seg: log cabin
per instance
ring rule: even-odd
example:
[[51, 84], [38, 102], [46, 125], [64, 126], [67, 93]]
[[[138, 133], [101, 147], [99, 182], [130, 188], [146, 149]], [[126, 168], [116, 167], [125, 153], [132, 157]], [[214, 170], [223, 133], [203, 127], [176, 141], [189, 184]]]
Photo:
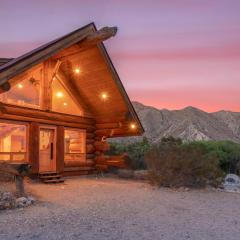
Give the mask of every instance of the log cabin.
[[93, 22], [85, 26], [14, 59], [0, 58], [0, 160], [10, 162], [28, 162], [32, 167], [32, 174], [36, 176], [40, 175], [44, 177], [52, 174], [61, 175], [76, 175], [88, 172], [95, 167], [98, 158], [104, 158], [104, 152], [107, 148], [106, 139], [115, 137], [134, 136], [141, 135], [144, 130], [124, 88], [103, 43], [106, 40], [116, 35], [117, 27], [105, 27], [98, 30]]

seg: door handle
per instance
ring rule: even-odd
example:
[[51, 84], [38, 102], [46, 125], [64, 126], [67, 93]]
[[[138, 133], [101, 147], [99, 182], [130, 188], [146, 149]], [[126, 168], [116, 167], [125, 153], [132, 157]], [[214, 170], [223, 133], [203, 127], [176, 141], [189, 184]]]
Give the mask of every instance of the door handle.
[[53, 147], [53, 143], [51, 143], [51, 148], [50, 157], [52, 161], [53, 159], [53, 154], [54, 156], [53, 151], [54, 151]]

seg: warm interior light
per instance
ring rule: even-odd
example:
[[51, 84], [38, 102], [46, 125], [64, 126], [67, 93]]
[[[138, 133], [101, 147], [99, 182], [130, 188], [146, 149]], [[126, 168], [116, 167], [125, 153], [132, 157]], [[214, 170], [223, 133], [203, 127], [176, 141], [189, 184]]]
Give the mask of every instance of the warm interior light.
[[21, 88], [19, 89], [23, 88], [23, 85], [21, 84], [16, 85], [19, 87], [17, 88]]
[[131, 129], [135, 129], [136, 127], [136, 125], [132, 123], [130, 126]]
[[63, 93], [61, 92], [57, 92], [56, 95], [58, 98], [62, 98], [63, 97]]
[[107, 95], [106, 93], [102, 93], [101, 96], [103, 100], [106, 100], [108, 96]]
[[76, 68], [75, 71], [76, 74], [79, 74], [80, 73], [80, 69], [78, 68]]
[[65, 102], [62, 104], [65, 106], [69, 105]]

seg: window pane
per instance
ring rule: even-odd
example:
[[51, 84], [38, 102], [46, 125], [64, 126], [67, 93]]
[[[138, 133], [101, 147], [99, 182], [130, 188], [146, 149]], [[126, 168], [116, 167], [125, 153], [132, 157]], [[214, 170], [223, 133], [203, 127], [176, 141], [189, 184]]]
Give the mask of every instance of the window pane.
[[13, 124], [11, 123], [0, 122], [0, 160], [7, 160], [20, 161], [27, 160], [26, 157], [26, 126], [24, 125]]
[[53, 81], [52, 86], [52, 110], [56, 112], [64, 113], [74, 115], [82, 116], [83, 114], [82, 110], [79, 107], [74, 101], [69, 94], [66, 89], [65, 89], [57, 78], [56, 77]]
[[17, 83], [11, 87], [10, 91], [0, 94], [0, 101], [9, 104], [18, 105], [26, 107], [35, 108], [39, 108], [40, 106], [40, 85], [42, 74], [42, 72], [43, 71], [39, 70], [32, 73], [33, 74], [28, 74], [27, 77], [24, 77], [17, 82], [19, 83]]
[[85, 132], [76, 130], [65, 130], [65, 153], [85, 153]]
[[76, 161], [74, 162], [81, 161], [85, 161], [86, 157], [85, 158], [86, 148], [86, 142], [85, 144], [86, 138], [86, 134], [85, 130], [65, 130], [65, 162], [70, 161]]

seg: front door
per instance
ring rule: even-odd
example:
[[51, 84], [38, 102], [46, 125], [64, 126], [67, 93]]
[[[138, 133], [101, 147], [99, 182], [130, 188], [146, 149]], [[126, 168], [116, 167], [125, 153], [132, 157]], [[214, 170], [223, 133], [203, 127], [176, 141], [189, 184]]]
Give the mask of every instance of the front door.
[[39, 144], [39, 172], [55, 172], [56, 170], [56, 140], [55, 132], [56, 134], [56, 129], [53, 127], [42, 126], [41, 128], [40, 126], [40, 132], [39, 137], [40, 135]]

